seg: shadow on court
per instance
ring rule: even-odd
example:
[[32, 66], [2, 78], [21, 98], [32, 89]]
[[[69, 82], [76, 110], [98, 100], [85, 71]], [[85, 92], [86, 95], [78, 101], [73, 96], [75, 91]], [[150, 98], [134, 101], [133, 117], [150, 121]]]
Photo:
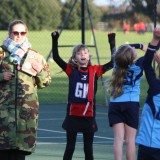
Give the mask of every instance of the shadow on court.
[[[61, 126], [65, 116], [66, 110], [66, 104], [56, 104], [52, 105], [42, 105], [40, 106], [39, 121], [37, 139], [37, 146], [35, 151], [32, 155], [28, 156], [27, 156], [26, 160], [62, 160], [63, 158], [63, 154], [65, 149], [66, 139], [65, 132], [62, 128]], [[110, 127], [109, 127], [107, 115], [107, 107], [105, 106], [97, 106], [97, 112], [96, 118], [97, 120], [98, 130], [95, 134], [93, 148], [94, 146], [94, 159], [97, 160], [113, 160], [113, 133]], [[76, 146], [75, 151], [73, 156], [73, 160], [84, 160], [83, 145], [83, 138], [81, 134], [78, 134]]]

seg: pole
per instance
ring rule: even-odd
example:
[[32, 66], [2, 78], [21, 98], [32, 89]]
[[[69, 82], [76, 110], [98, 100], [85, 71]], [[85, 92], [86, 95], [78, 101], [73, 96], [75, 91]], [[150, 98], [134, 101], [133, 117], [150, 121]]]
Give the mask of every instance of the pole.
[[[91, 16], [90, 12], [89, 7], [87, 0], [86, 0], [86, 4], [87, 8], [88, 16], [89, 19], [92, 32], [93, 39], [95, 48], [96, 50], [97, 60], [99, 65], [100, 65], [100, 61], [97, 45], [95, 35], [93, 26], [91, 17], [90, 14]], [[107, 95], [106, 88], [104, 84], [104, 79], [102, 75], [101, 77], [101, 81], [104, 93], [104, 102], [105, 106], [108, 106]]]
[[[95, 47], [96, 51], [97, 58], [98, 62], [99, 65], [100, 63], [100, 59], [98, 54], [97, 43], [96, 45], [96, 40], [94, 32], [94, 30], [90, 14], [89, 7], [87, 0], [81, 0], [81, 41], [84, 45], [85, 43], [85, 5], [86, 5], [88, 16], [89, 19], [92, 32], [93, 39], [94, 43], [94, 45], [86, 45], [89, 47]], [[60, 30], [60, 34], [61, 34], [64, 28], [68, 23], [69, 18], [74, 7], [78, 0], [75, 0], [71, 7], [71, 8], [65, 19], [64, 24], [61, 28]], [[104, 81], [102, 76], [101, 75], [102, 86], [104, 90], [104, 97], [105, 105], [109, 104], [108, 103], [106, 97], [106, 90], [104, 86]], [[48, 61], [51, 56], [52, 52], [51, 50], [46, 59], [47, 63]], [[71, 45], [59, 45], [59, 47], [74, 47]]]
[[[156, 28], [157, 20], [157, 0], [154, 0], [153, 12], [154, 20], [154, 28]], [[156, 64], [154, 59], [153, 61], [153, 67], [155, 71], [156, 69]]]
[[154, 7], [153, 11], [154, 17], [154, 28], [156, 28], [157, 18], [157, 0], [154, 0]]
[[82, 28], [81, 26], [82, 39], [82, 43], [85, 44], [85, 2], [84, 1], [86, 0], [81, 0], [81, 20]]

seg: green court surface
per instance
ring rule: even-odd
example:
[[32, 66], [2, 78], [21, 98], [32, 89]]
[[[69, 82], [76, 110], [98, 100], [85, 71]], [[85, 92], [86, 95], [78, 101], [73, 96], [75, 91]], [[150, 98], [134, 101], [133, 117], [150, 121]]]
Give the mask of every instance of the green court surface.
[[[37, 146], [35, 151], [32, 155], [28, 156], [27, 156], [26, 160], [62, 160], [63, 158], [63, 154], [65, 149], [66, 141], [65, 131], [61, 128], [62, 123], [64, 119], [66, 111], [66, 104], [56, 104], [52, 105], [41, 105], [40, 108], [39, 121], [37, 139]], [[97, 160], [112, 160], [114, 159], [113, 154], [113, 133], [111, 128], [109, 127], [107, 115], [107, 107], [105, 106], [97, 106], [97, 113], [96, 117], [98, 126], [98, 130], [95, 134], [93, 148], [94, 146], [94, 159]], [[81, 134], [78, 134], [77, 139], [77, 141], [75, 151], [73, 156], [73, 160], [84, 160], [83, 143], [83, 138]], [[125, 146], [124, 149], [125, 151]]]

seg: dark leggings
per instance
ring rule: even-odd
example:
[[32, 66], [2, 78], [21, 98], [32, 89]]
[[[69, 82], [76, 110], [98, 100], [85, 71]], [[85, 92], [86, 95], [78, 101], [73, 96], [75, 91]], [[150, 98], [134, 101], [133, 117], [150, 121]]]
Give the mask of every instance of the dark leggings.
[[25, 160], [25, 156], [26, 156], [25, 152], [17, 150], [0, 150], [0, 160]]
[[[77, 136], [77, 132], [73, 132], [67, 131], [67, 141], [66, 148], [64, 153], [63, 160], [72, 160], [73, 153], [75, 149], [76, 140]], [[83, 133], [84, 150], [85, 156], [85, 160], [91, 160], [95, 159], [93, 157], [93, 146], [94, 132], [86, 132], [88, 133]]]

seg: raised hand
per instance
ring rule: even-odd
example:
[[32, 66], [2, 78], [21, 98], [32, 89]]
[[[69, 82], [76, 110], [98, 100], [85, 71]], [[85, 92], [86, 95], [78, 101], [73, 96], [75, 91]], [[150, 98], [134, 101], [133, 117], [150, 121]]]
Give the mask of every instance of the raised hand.
[[53, 41], [57, 41], [59, 37], [59, 32], [57, 31], [52, 32], [51, 34]]
[[154, 55], [154, 59], [159, 65], [160, 61], [160, 56], [157, 51]]
[[115, 38], [116, 34], [112, 32], [109, 32], [108, 35], [108, 42], [111, 43], [115, 43]]
[[156, 46], [159, 44], [160, 38], [160, 28], [155, 28], [153, 32], [153, 37], [150, 43], [151, 45]]
[[115, 38], [116, 34], [112, 32], [109, 32], [108, 35], [108, 41], [110, 45], [111, 56], [112, 55], [113, 55], [116, 45], [115, 44]]

